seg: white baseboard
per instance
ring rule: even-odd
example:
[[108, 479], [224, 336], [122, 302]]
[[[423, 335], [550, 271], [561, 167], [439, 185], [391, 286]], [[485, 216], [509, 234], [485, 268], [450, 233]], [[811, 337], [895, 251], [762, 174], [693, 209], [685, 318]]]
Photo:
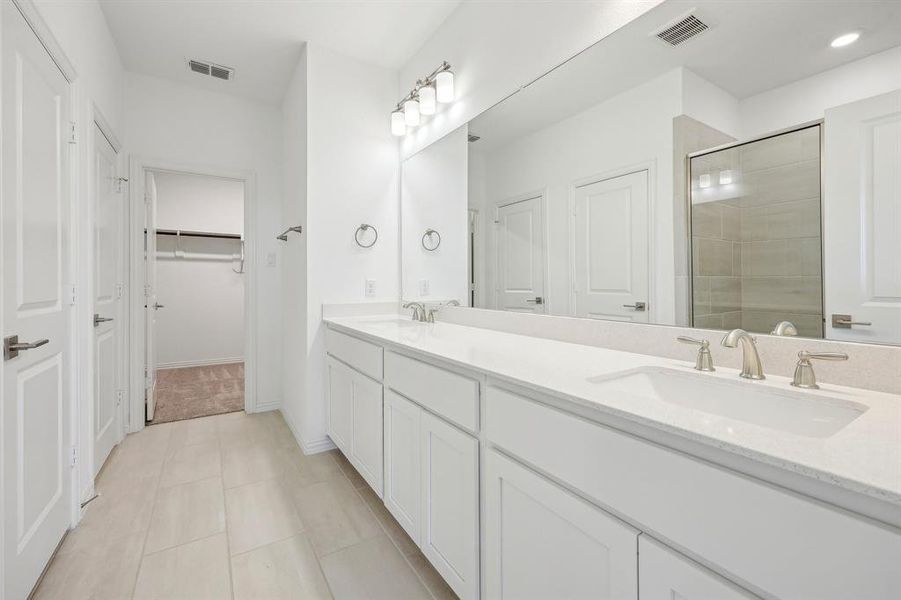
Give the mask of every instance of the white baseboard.
[[338, 448], [327, 435], [326, 437], [309, 443], [305, 442], [301, 443], [301, 448], [304, 454], [308, 455], [320, 453]]
[[157, 369], [166, 369], [183, 368], [203, 366], [213, 366], [217, 365], [239, 363], [244, 362], [244, 357], [230, 357], [228, 358], [206, 359], [186, 361], [163, 363], [157, 364]]
[[[280, 402], [276, 401], [267, 402], [261, 403], [258, 402], [254, 408], [254, 413], [259, 413], [272, 411], [280, 409]], [[288, 420], [286, 417], [285, 419], [286, 423]]]

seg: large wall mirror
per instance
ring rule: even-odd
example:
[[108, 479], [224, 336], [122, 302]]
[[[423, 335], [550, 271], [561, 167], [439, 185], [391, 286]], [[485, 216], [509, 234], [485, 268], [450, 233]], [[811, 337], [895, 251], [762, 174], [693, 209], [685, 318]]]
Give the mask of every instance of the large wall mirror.
[[[892, 0], [868, 2], [666, 1], [403, 163], [402, 193], [404, 298], [439, 302], [453, 298], [474, 307], [602, 319], [798, 335], [901, 345], [901, 3]], [[441, 232], [441, 246], [431, 251], [420, 242], [428, 229]]]

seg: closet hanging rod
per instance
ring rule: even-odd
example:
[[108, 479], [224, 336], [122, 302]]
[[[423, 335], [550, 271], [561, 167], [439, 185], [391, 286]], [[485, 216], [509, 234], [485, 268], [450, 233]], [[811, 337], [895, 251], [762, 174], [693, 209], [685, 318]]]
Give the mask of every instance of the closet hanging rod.
[[225, 233], [180, 230], [162, 229], [157, 229], [155, 234], [169, 236], [192, 237], [210, 238], [221, 239], [231, 239], [240, 240], [244, 238], [241, 234]]

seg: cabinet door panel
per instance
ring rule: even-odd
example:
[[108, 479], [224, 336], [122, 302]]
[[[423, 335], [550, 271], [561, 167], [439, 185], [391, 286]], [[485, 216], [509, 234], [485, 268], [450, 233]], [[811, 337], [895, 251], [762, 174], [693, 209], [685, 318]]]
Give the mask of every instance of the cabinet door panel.
[[351, 447], [352, 425], [352, 377], [349, 368], [329, 357], [327, 362], [328, 372], [328, 396], [329, 400], [328, 423], [328, 433], [334, 443], [347, 455]]
[[639, 564], [641, 600], [749, 600], [757, 597], [738, 587], [649, 537], [642, 535], [639, 541]]
[[461, 599], [466, 600], [478, 597], [479, 584], [478, 573], [479, 545], [478, 522], [478, 441], [426, 411], [421, 412], [422, 505], [420, 549]]
[[364, 478], [381, 498], [382, 492], [383, 447], [382, 394], [382, 385], [359, 373], [352, 371], [352, 443], [350, 460]]
[[608, 514], [495, 451], [488, 453], [486, 535], [486, 590], [490, 599], [564, 598], [569, 599], [638, 599], [637, 531]]
[[386, 389], [384, 401], [384, 455], [385, 463], [384, 500], [386, 507], [415, 542], [419, 545], [421, 480], [420, 475], [420, 407]]

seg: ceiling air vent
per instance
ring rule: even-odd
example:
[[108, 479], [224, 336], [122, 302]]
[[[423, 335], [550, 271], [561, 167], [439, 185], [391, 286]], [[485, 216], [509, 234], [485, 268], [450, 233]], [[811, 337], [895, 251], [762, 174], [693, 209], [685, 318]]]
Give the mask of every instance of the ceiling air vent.
[[708, 25], [693, 15], [689, 15], [655, 33], [656, 37], [672, 46], [676, 46], [681, 44], [708, 29]]
[[196, 73], [209, 76], [228, 81], [234, 76], [234, 69], [227, 67], [197, 60], [189, 60], [188, 65], [190, 70]]

